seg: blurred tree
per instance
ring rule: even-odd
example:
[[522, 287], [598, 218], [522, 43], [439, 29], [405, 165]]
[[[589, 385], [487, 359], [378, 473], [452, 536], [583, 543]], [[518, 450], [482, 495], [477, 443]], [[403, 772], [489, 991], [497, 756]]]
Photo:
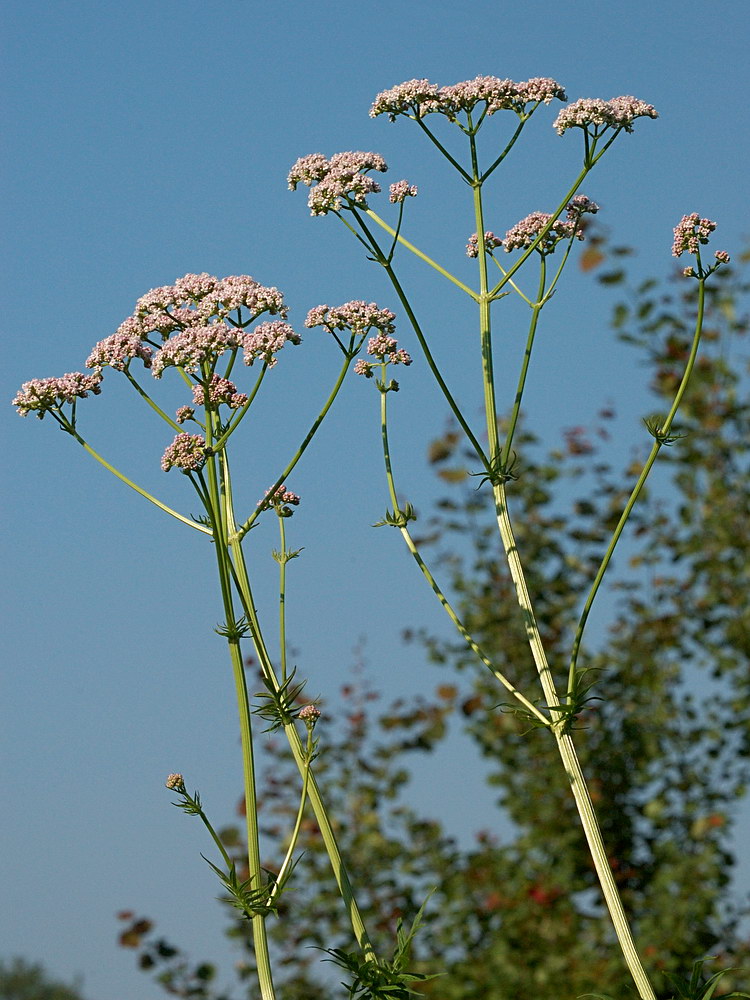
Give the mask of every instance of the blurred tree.
[[[710, 970], [750, 964], [745, 906], [732, 898], [732, 821], [750, 775], [750, 413], [745, 361], [737, 355], [737, 338], [748, 330], [742, 267], [722, 268], [710, 283], [703, 349], [677, 423], [686, 437], [660, 454], [661, 469], [634, 512], [609, 585], [610, 627], [588, 635], [579, 663], [589, 668], [593, 697], [578, 720], [576, 738], [624, 903], [661, 999], [673, 996], [663, 972], [688, 975], [695, 959], [717, 956]], [[322, 753], [316, 765], [372, 935], [388, 949], [399, 917], [409, 920], [435, 886], [415, 948], [415, 970], [445, 974], [419, 988], [423, 995], [444, 1000], [570, 1000], [588, 991], [631, 996], [630, 979], [611, 933], [553, 740], [510, 712], [497, 709], [505, 694], [464, 645], [414, 631], [435, 662], [451, 669], [431, 696], [376, 709], [377, 694], [362, 683], [347, 685], [320, 730]], [[518, 480], [510, 486], [516, 533], [550, 661], [565, 673], [578, 614], [638, 470], [637, 460], [619, 474], [606, 455], [615, 413], [602, 409], [596, 427], [568, 429], [550, 454], [528, 430], [518, 438]], [[536, 690], [536, 676], [486, 496], [468, 476], [471, 459], [461, 451], [459, 435], [451, 430], [432, 444], [430, 456], [448, 491], [422, 533], [469, 629], [494, 662], [527, 692]], [[648, 281], [629, 287], [626, 251], [594, 235], [582, 266], [622, 293], [611, 323], [616, 335], [633, 346], [648, 367], [657, 407], [673, 394], [693, 334], [695, 281]], [[461, 719], [484, 759], [515, 833], [504, 843], [481, 831], [472, 846], [460, 845], [445, 834], [439, 818], [423, 818], [408, 804], [409, 756], [432, 751], [446, 736], [451, 719]], [[303, 831], [304, 857], [273, 929], [284, 1000], [326, 1000], [331, 986], [319, 982], [318, 948], [352, 946], [318, 832], [311, 818]], [[269, 836], [290, 828], [297, 782], [280, 745], [271, 744], [262, 813]], [[745, 986], [750, 975], [733, 972], [722, 979], [715, 997]], [[226, 830], [224, 838], [241, 866], [242, 848], [237, 830]], [[248, 945], [243, 922], [235, 922], [229, 932]]]
[[6, 962], [0, 959], [0, 1000], [84, 1000], [78, 986], [69, 986], [50, 978], [40, 964], [30, 963], [21, 958], [15, 957]]

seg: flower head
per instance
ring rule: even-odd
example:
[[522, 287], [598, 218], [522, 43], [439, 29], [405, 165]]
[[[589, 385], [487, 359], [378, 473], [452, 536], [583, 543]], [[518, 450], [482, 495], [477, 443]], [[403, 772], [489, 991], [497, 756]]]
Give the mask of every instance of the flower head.
[[710, 234], [716, 229], [716, 223], [706, 218], [701, 218], [696, 212], [684, 216], [674, 229], [674, 239], [672, 251], [673, 256], [680, 257], [684, 251], [694, 255], [698, 253], [700, 246], [708, 243]]
[[416, 197], [418, 193], [418, 189], [415, 185], [411, 185], [405, 180], [400, 181], [390, 185], [389, 192], [389, 201], [395, 204], [404, 202], [407, 197]]
[[[552, 217], [550, 213], [534, 212], [520, 221], [507, 232], [503, 241], [503, 247], [506, 252], [529, 247], [549, 223]], [[545, 255], [554, 252], [555, 247], [562, 239], [571, 238], [583, 239], [583, 230], [579, 225], [580, 212], [575, 212], [565, 220], [558, 219], [554, 222], [544, 237], [536, 248], [541, 254]]]
[[633, 121], [639, 117], [657, 118], [658, 114], [653, 106], [630, 96], [620, 96], [607, 101], [599, 99], [580, 99], [560, 111], [553, 125], [560, 136], [569, 128], [578, 127], [588, 130], [592, 125], [596, 134], [600, 134], [608, 128], [623, 129], [627, 132], [633, 132]]
[[36, 412], [39, 418], [43, 418], [46, 412], [60, 408], [64, 403], [72, 403], [79, 398], [86, 398], [89, 393], [101, 394], [102, 373], [87, 374], [78, 372], [68, 373], [60, 377], [33, 379], [23, 384], [21, 388], [12, 401], [21, 416], [26, 416], [31, 412]]
[[314, 704], [308, 704], [299, 710], [298, 717], [311, 731], [314, 726], [321, 715], [320, 711]]
[[171, 790], [180, 791], [184, 789], [184, 780], [182, 774], [178, 773], [173, 773], [168, 775], [165, 784], [167, 788]]
[[180, 433], [166, 449], [161, 460], [161, 466], [164, 471], [168, 471], [173, 467], [179, 468], [184, 472], [198, 471], [204, 465], [206, 456], [205, 452], [206, 446], [205, 439], [200, 435], [192, 435], [188, 433]]
[[361, 300], [354, 300], [335, 307], [321, 305], [310, 310], [305, 323], [306, 327], [324, 326], [331, 331], [349, 329], [354, 335], [363, 335], [373, 328], [385, 334], [390, 334], [394, 329], [395, 314], [387, 309], [381, 309], [374, 303], [367, 303]]
[[272, 493], [270, 489], [265, 491], [265, 497], [258, 502], [257, 506], [262, 510], [268, 509], [272, 507], [276, 508], [278, 512], [284, 516], [290, 516], [292, 512], [289, 506], [298, 506], [300, 503], [300, 496], [288, 490], [284, 484], [282, 484]]
[[294, 190], [299, 182], [311, 187], [308, 203], [312, 216], [324, 215], [331, 211], [338, 211], [346, 201], [346, 207], [367, 208], [366, 195], [380, 191], [380, 185], [366, 172], [373, 170], [384, 172], [388, 167], [380, 155], [372, 152], [360, 152], [350, 151], [336, 154], [327, 160], [320, 154], [314, 154], [298, 159], [288, 174], [289, 188]]
[[133, 358], [140, 358], [148, 369], [151, 365], [153, 351], [149, 346], [143, 343], [139, 336], [123, 331], [118, 331], [96, 344], [85, 363], [85, 367], [100, 370], [105, 366], [109, 366], [118, 371], [125, 371]]
[[[484, 235], [484, 243], [486, 251], [490, 251], [502, 245], [502, 240], [491, 231], [486, 231]], [[479, 254], [479, 241], [478, 234], [474, 233], [469, 239], [466, 246], [466, 254], [471, 258], [477, 258]]]
[[196, 326], [188, 327], [167, 340], [154, 357], [152, 364], [152, 373], [155, 378], [160, 378], [167, 367], [175, 366], [189, 372], [195, 372], [203, 363], [218, 357], [228, 350], [238, 349], [243, 346], [245, 334], [241, 331], [220, 322]]
[[440, 113], [454, 121], [460, 112], [470, 113], [479, 105], [483, 105], [489, 116], [505, 108], [525, 116], [527, 104], [549, 103], [554, 99], [567, 100], [564, 89], [553, 79], [537, 77], [520, 83], [491, 76], [479, 76], [474, 79], [439, 88], [424, 78], [407, 81], [377, 95], [370, 111], [371, 118], [386, 113], [392, 122], [399, 115], [417, 119], [431, 113]]
[[[214, 407], [225, 404], [234, 409], [240, 408], [249, 400], [246, 394], [238, 393], [234, 383], [229, 380], [214, 374], [207, 388], [202, 382], [192, 387], [194, 404], [202, 406], [209, 405]], [[191, 418], [193, 414], [191, 407], [183, 407], [182, 410], [189, 410]]]
[[395, 121], [396, 117], [403, 114], [418, 118], [441, 109], [438, 94], [438, 87], [425, 79], [414, 79], [398, 85], [377, 95], [369, 113], [372, 118], [385, 113], [391, 121]]
[[246, 365], [251, 366], [255, 360], [260, 359], [270, 367], [274, 367], [277, 363], [276, 353], [282, 349], [287, 342], [297, 346], [301, 342], [301, 338], [290, 325], [282, 321], [272, 321], [260, 324], [255, 330], [243, 335], [244, 361]]

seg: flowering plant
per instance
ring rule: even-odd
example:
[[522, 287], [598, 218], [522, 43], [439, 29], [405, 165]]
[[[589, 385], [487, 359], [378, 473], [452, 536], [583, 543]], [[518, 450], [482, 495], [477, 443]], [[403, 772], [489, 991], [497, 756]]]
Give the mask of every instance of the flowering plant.
[[[189, 793], [182, 774], [170, 773], [166, 783], [184, 812], [201, 817], [219, 852], [222, 864], [210, 863], [231, 903], [251, 923], [260, 994], [266, 1000], [277, 997], [266, 929], [293, 877], [300, 831], [308, 805], [314, 812], [358, 950], [326, 949], [331, 959], [348, 973], [350, 997], [406, 998], [433, 976], [409, 968], [410, 947], [425, 910], [422, 906], [408, 931], [398, 924], [392, 958], [376, 953], [336, 839], [334, 823], [316, 779], [315, 760], [324, 751], [315, 732], [321, 711], [302, 697], [304, 684], [288, 666], [285, 613], [286, 565], [300, 553], [287, 548], [286, 523], [301, 499], [285, 485], [330, 409], [350, 368], [377, 389], [386, 484], [391, 506], [378, 524], [396, 527], [424, 577], [470, 650], [511, 698], [514, 712], [551, 735], [568, 781], [619, 945], [641, 1000], [657, 999], [632, 935], [575, 746], [574, 725], [590, 699], [580, 648], [589, 613], [620, 537], [662, 447], [678, 440], [673, 425], [696, 361], [702, 331], [706, 281], [730, 258], [720, 250], [707, 265], [700, 254], [716, 224], [695, 214], [685, 216], [675, 229], [673, 253], [691, 253], [696, 263], [683, 272], [698, 281], [698, 306], [692, 345], [669, 412], [645, 421], [654, 443], [612, 535], [580, 615], [566, 671], [548, 660], [507, 504], [516, 474], [514, 443], [537, 330], [575, 245], [585, 239], [588, 219], [600, 207], [579, 189], [620, 135], [633, 132], [636, 119], [659, 117], [651, 105], [632, 97], [577, 101], [561, 110], [552, 126], [559, 136], [577, 128], [583, 135], [582, 169], [551, 212], [533, 211], [499, 237], [485, 227], [485, 187], [541, 106], [567, 101], [564, 89], [552, 78], [535, 78], [521, 83], [493, 77], [479, 77], [443, 88], [424, 80], [410, 80], [376, 96], [370, 115], [411, 119], [471, 190], [474, 228], [465, 252], [478, 263], [478, 288], [470, 287], [401, 235], [407, 205], [419, 192], [407, 179], [390, 185], [389, 203], [398, 207], [393, 226], [370, 209], [367, 199], [382, 190], [372, 174], [388, 170], [384, 158], [373, 152], [316, 153], [299, 158], [288, 174], [289, 187], [308, 186], [311, 215], [338, 217], [385, 272], [424, 358], [476, 459], [479, 485], [491, 492], [500, 544], [507, 560], [541, 690], [541, 698], [520, 688], [511, 670], [499, 667], [465, 626], [430, 569], [408, 525], [416, 518], [414, 505], [400, 501], [389, 443], [389, 393], [400, 390], [388, 367], [412, 365], [412, 357], [394, 338], [396, 315], [389, 309], [359, 299], [336, 307], [321, 304], [308, 312], [305, 327], [326, 329], [344, 359], [327, 398], [298, 447], [245, 518], [237, 517], [228, 446], [286, 346], [298, 346], [303, 338], [289, 325], [283, 295], [245, 275], [217, 278], [208, 274], [190, 274], [145, 294], [116, 331], [95, 345], [85, 364], [92, 372], [26, 382], [13, 401], [21, 415], [50, 416], [95, 459], [146, 499], [213, 542], [225, 621], [216, 631], [226, 638], [238, 703], [243, 762], [248, 870], [240, 871], [206, 815], [198, 793]], [[182, 472], [204, 512], [194, 519], [173, 509], [126, 477], [93, 449], [79, 430], [78, 401], [99, 392], [107, 367], [124, 376], [142, 401], [176, 434], [162, 455], [162, 470]], [[401, 280], [395, 259], [403, 250], [414, 255], [467, 296], [478, 313], [477, 349], [481, 361], [484, 431], [474, 428], [453, 394]], [[280, 870], [272, 874], [261, 866], [253, 713], [271, 729], [283, 731], [300, 778], [299, 804]], [[257, 609], [244, 544], [258, 516], [274, 510], [279, 525], [279, 653], [276, 659]], [[503, 435], [494, 368], [493, 309], [513, 293], [531, 310], [517, 385]], [[516, 117], [509, 138], [487, 165], [481, 165], [476, 135], [500, 111]], [[185, 385], [185, 401], [171, 417], [139, 379], [143, 370], [158, 382], [172, 374]], [[248, 690], [242, 648], [252, 645], [265, 690], [252, 697]], [[469, 156], [453, 155], [439, 131], [441, 118], [462, 133]], [[535, 265], [535, 291], [524, 290], [522, 280]], [[256, 374], [239, 378], [243, 363]]]

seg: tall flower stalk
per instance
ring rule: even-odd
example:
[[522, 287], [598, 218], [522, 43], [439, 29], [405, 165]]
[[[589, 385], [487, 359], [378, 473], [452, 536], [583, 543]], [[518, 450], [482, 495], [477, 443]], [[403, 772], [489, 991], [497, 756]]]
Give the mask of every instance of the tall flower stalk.
[[[313, 215], [336, 214], [387, 273], [431, 371], [474, 452], [492, 492], [499, 535], [512, 578], [531, 653], [543, 693], [543, 705], [538, 705], [509, 678], [497, 671], [459, 619], [419, 551], [407, 527], [414, 514], [412, 504], [399, 504], [388, 441], [386, 396], [399, 385], [387, 377], [387, 366], [412, 360], [392, 342], [371, 341], [368, 350], [377, 362], [358, 362], [358, 373], [370, 378], [379, 366], [376, 384], [381, 396], [381, 431], [387, 484], [392, 508], [381, 523], [397, 526], [423, 575], [467, 644], [516, 700], [517, 710], [533, 723], [550, 729], [575, 801], [592, 860], [623, 956], [642, 1000], [655, 1000], [656, 994], [641, 962], [608, 860], [606, 848], [570, 730], [586, 699], [578, 657], [587, 617], [618, 540], [661, 447], [672, 442], [672, 424], [690, 378], [701, 336], [705, 279], [729, 257], [721, 250], [710, 268], [702, 267], [699, 251], [715, 224], [696, 216], [686, 216], [675, 231], [674, 254], [689, 250], [697, 255], [697, 269], [685, 271], [699, 280], [699, 305], [692, 350], [668, 417], [646, 422], [656, 441], [610, 542], [583, 609], [573, 645], [566, 685], [550, 664], [541, 637], [514, 534], [507, 498], [509, 485], [515, 477], [513, 444], [540, 317], [560, 278], [575, 241], [585, 238], [585, 215], [598, 212], [598, 206], [578, 190], [621, 133], [632, 132], [636, 118], [657, 118], [654, 107], [632, 97], [577, 101], [560, 111], [553, 126], [559, 135], [576, 128], [583, 134], [583, 160], [580, 172], [551, 213], [535, 211], [510, 228], [502, 240], [486, 228], [484, 186], [515, 145], [530, 118], [542, 104], [568, 100], [557, 81], [542, 77], [521, 83], [490, 77], [481, 77], [443, 88], [424, 80], [410, 80], [376, 96], [370, 115], [412, 119], [471, 189], [474, 229], [466, 253], [478, 261], [478, 289], [473, 289], [401, 235], [406, 197], [417, 195], [417, 188], [404, 180], [390, 186], [390, 201], [400, 206], [395, 227], [371, 210], [365, 197], [380, 190], [370, 171], [386, 169], [382, 158], [374, 153], [340, 153], [327, 160], [320, 154], [298, 160], [288, 176], [292, 190], [301, 182], [311, 187], [308, 203]], [[485, 417], [486, 449], [457, 402], [436, 362], [422, 324], [418, 320], [393, 263], [397, 247], [409, 252], [467, 295], [478, 311], [478, 346]], [[492, 314], [495, 303], [512, 291], [532, 310], [527, 339], [504, 440], [499, 435], [499, 415], [494, 369]], [[481, 164], [476, 136], [489, 117], [501, 110], [516, 114], [516, 126], [504, 148], [485, 169]], [[431, 125], [436, 115], [459, 127], [469, 145], [466, 163], [454, 155]], [[535, 296], [528, 296], [520, 286], [521, 268], [536, 257], [539, 269]], [[503, 267], [495, 252], [501, 247], [505, 253], [520, 252], [510, 267]], [[548, 260], [557, 250], [559, 265], [549, 281]], [[390, 246], [381, 242], [372, 223], [391, 237]]]

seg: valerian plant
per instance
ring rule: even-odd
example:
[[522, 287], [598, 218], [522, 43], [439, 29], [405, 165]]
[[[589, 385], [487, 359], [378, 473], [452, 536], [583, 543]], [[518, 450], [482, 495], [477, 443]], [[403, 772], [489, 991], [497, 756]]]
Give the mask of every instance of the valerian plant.
[[[585, 238], [587, 221], [600, 207], [579, 189], [604, 155], [640, 118], [657, 118], [654, 107], [633, 97], [577, 101], [560, 111], [553, 125], [559, 135], [578, 130], [584, 143], [581, 169], [551, 212], [533, 211], [499, 237], [485, 227], [485, 188], [539, 108], [568, 98], [557, 81], [541, 77], [520, 83], [488, 76], [446, 87], [414, 79], [377, 96], [370, 115], [412, 119], [472, 193], [473, 229], [465, 251], [478, 265], [478, 288], [471, 288], [402, 236], [406, 204], [418, 191], [405, 179], [390, 186], [390, 202], [398, 207], [393, 226], [369, 209], [367, 198], [381, 189], [371, 173], [387, 170], [384, 158], [372, 152], [342, 152], [328, 158], [318, 153], [303, 157], [291, 168], [288, 185], [308, 184], [311, 213], [337, 216], [387, 275], [424, 358], [473, 454], [478, 487], [491, 493], [499, 539], [516, 592], [517, 610], [542, 691], [536, 696], [525, 679], [523, 662], [499, 663], [472, 633], [436, 580], [409, 526], [416, 518], [414, 505], [399, 500], [389, 442], [388, 396], [400, 389], [392, 371], [413, 361], [394, 338], [396, 314], [371, 302], [357, 301], [311, 309], [305, 326], [326, 329], [343, 355], [340, 371], [315, 421], [252, 511], [237, 515], [229, 461], [230, 444], [286, 344], [299, 345], [280, 292], [243, 275], [220, 279], [207, 274], [189, 275], [146, 294], [116, 332], [96, 345], [85, 365], [92, 371], [27, 382], [13, 401], [22, 415], [49, 416], [93, 457], [143, 497], [212, 541], [225, 620], [216, 630], [227, 642], [238, 704], [244, 775], [246, 864], [239, 865], [209, 821], [198, 794], [189, 792], [180, 773], [166, 779], [181, 809], [202, 819], [218, 850], [220, 864], [209, 861], [233, 907], [251, 927], [254, 967], [262, 1000], [276, 998], [267, 921], [281, 912], [293, 922], [294, 907], [286, 908], [284, 893], [292, 882], [307, 808], [312, 809], [357, 949], [322, 947], [349, 974], [350, 997], [392, 998], [430, 989], [440, 971], [409, 968], [412, 938], [423, 916], [420, 908], [408, 934], [397, 921], [393, 947], [376, 950], [337, 841], [336, 820], [327, 807], [315, 772], [323, 749], [313, 734], [320, 710], [302, 701], [303, 683], [288, 666], [285, 606], [287, 564], [300, 553], [287, 548], [286, 523], [300, 499], [285, 484], [330, 408], [349, 369], [371, 382], [379, 395], [381, 438], [390, 506], [379, 524], [397, 527], [420, 570], [468, 648], [523, 719], [553, 742], [579, 817], [609, 917], [639, 997], [657, 999], [633, 936], [573, 735], [591, 700], [587, 665], [581, 662], [583, 636], [589, 613], [617, 545], [661, 449], [679, 440], [674, 424], [697, 359], [703, 327], [707, 281], [730, 259], [724, 250], [705, 263], [701, 255], [716, 224], [695, 214], [686, 215], [674, 230], [673, 253], [695, 258], [683, 274], [697, 282], [698, 293], [692, 340], [666, 414], [645, 420], [654, 445], [617, 519], [582, 608], [564, 670], [543, 636], [507, 505], [514, 481], [520, 411], [540, 317], [555, 291], [575, 244]], [[163, 471], [180, 470], [204, 510], [198, 519], [179, 513], [130, 480], [93, 449], [79, 429], [78, 403], [90, 394], [98, 395], [106, 368], [123, 374], [141, 400], [177, 435], [162, 454]], [[395, 255], [409, 251], [467, 296], [477, 311], [484, 431], [476, 430], [455, 399], [400, 278]], [[299, 798], [283, 862], [274, 873], [262, 866], [254, 736], [259, 726], [284, 733], [298, 776]], [[244, 544], [259, 515], [275, 512], [280, 532], [278, 657], [272, 656], [268, 631], [257, 610]], [[494, 371], [493, 308], [513, 293], [531, 310], [516, 391], [503, 427]], [[171, 418], [136, 374], [139, 364], [158, 381], [171, 372], [186, 386], [185, 402]], [[501, 111], [515, 117], [514, 127], [483, 164], [476, 136]], [[467, 154], [453, 154], [431, 121], [443, 119], [463, 133]], [[248, 690], [242, 650], [251, 646], [264, 691], [253, 698]], [[238, 386], [239, 359], [257, 375]], [[579, 887], [561, 875], [560, 893], [571, 894]], [[535, 266], [535, 290], [524, 289], [528, 270]], [[511, 264], [502, 264], [498, 249], [516, 255]], [[565, 991], [564, 962], [555, 995]], [[256, 322], [266, 313], [280, 318]]]

